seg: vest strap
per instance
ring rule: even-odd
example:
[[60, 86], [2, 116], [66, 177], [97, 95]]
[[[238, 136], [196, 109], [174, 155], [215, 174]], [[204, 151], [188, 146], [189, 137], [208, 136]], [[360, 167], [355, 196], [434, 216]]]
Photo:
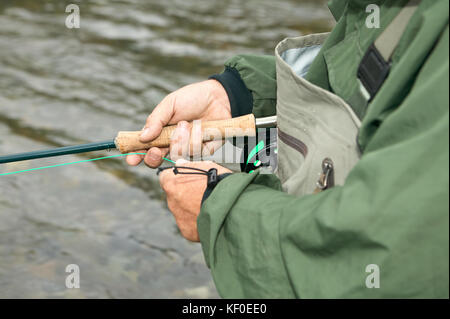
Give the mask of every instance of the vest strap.
[[369, 102], [373, 99], [385, 81], [390, 72], [392, 55], [393, 55], [407, 26], [417, 9], [421, 0], [410, 0], [406, 5], [369, 48], [364, 56], [358, 69], [358, 77], [361, 83], [360, 90], [365, 99]]

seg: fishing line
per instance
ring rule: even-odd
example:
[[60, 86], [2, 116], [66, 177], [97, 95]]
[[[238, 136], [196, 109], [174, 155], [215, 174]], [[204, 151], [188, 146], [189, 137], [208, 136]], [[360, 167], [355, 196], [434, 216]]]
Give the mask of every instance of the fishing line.
[[[0, 176], [3, 176], [16, 174], [21, 173], [38, 170], [56, 167], [69, 165], [82, 163], [101, 160], [106, 159], [124, 156], [131, 155], [144, 155], [147, 153], [130, 153], [126, 154], [121, 154], [103, 157], [96, 158], [92, 159], [78, 161], [72, 162], [53, 165], [34, 168], [17, 171], [4, 173], [0, 173]], [[175, 164], [175, 162], [169, 159], [163, 157], [163, 159], [167, 161]]]

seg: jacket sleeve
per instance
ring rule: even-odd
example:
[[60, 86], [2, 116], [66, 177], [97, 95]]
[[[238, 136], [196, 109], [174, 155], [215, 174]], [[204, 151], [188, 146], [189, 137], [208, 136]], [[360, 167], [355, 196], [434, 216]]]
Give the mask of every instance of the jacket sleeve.
[[[361, 159], [350, 173], [344, 186], [338, 186], [318, 194], [296, 197], [282, 192], [277, 178], [272, 175], [234, 173], [219, 184], [203, 205], [198, 220], [198, 227], [205, 259], [210, 268], [218, 291], [224, 298], [343, 298], [390, 298], [405, 297], [448, 298], [449, 262], [449, 205], [448, 200], [449, 174], [449, 150], [448, 29], [437, 49], [440, 53], [431, 55], [419, 74], [408, 96], [396, 110], [386, 118], [372, 138]], [[378, 271], [380, 288], [368, 288], [375, 275]]]
[[224, 87], [227, 92], [231, 106], [232, 116], [235, 117], [252, 113], [257, 117], [271, 116], [276, 114], [276, 75], [275, 58], [271, 56], [245, 55], [238, 55], [225, 62], [225, 70], [220, 74], [213, 75], [209, 78], [219, 81]]

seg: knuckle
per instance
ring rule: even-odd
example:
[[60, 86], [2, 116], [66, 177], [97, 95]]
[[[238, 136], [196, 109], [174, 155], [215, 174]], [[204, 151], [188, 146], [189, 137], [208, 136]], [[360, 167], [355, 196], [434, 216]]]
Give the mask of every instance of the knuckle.
[[170, 174], [166, 171], [165, 171], [160, 174], [165, 174], [160, 177], [160, 184], [165, 193], [169, 195], [173, 194], [174, 186], [174, 179], [169, 176], [166, 175]]
[[187, 228], [183, 226], [180, 227], [179, 225], [179, 229], [181, 234], [184, 238], [189, 238], [189, 232]]
[[167, 182], [167, 171], [165, 170], [161, 172], [159, 176], [159, 180], [161, 188], [165, 189]]
[[176, 207], [174, 203], [169, 198], [167, 201], [168, 208], [172, 213], [175, 217], [177, 215], [176, 212]]

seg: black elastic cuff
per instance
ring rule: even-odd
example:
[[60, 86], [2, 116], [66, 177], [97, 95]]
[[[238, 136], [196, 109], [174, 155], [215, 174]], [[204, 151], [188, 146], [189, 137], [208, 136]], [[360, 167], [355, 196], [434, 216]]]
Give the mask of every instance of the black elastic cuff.
[[210, 76], [209, 79], [214, 79], [220, 82], [225, 89], [227, 93], [230, 102], [231, 110], [232, 117], [237, 117], [248, 114], [252, 113], [253, 103], [253, 97], [251, 92], [246, 86], [237, 70], [231, 67], [226, 67], [223, 73]]
[[[208, 198], [214, 189], [214, 187], [207, 187], [203, 195], [201, 205], [203, 205], [204, 201]], [[218, 176], [218, 183], [225, 178], [230, 175], [232, 175], [232, 173], [225, 173]]]

